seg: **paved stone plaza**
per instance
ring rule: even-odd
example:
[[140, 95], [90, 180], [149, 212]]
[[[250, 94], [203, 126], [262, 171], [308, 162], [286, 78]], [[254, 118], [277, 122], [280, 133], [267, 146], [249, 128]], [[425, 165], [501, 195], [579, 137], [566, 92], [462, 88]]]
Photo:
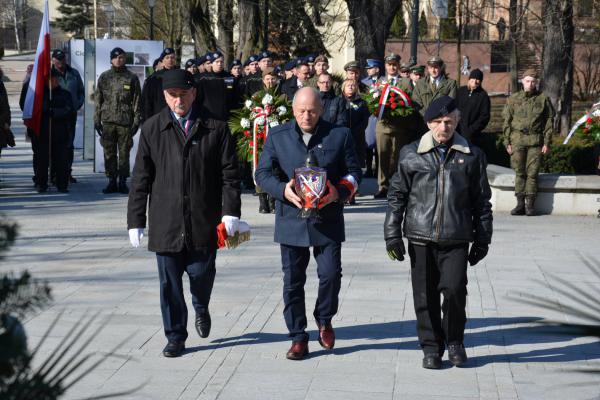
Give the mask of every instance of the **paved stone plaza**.
[[[559, 335], [535, 324], [544, 318], [573, 321], [568, 315], [534, 307], [519, 300], [523, 292], [548, 298], [548, 303], [569, 302], [561, 293], [560, 278], [567, 280], [582, 293], [599, 294], [600, 280], [582, 261], [582, 257], [600, 263], [600, 218], [548, 216], [525, 218], [496, 213], [493, 243], [487, 259], [469, 270], [468, 325], [465, 342], [470, 359], [467, 368], [453, 368], [446, 360], [443, 370], [433, 371], [420, 368], [422, 355], [416, 339], [409, 264], [389, 261], [382, 236], [385, 202], [372, 200], [375, 180], [365, 180], [358, 206], [346, 209], [347, 239], [343, 249], [343, 276], [339, 312], [333, 322], [338, 337], [334, 351], [322, 351], [316, 340], [316, 327], [310, 318], [310, 358], [300, 362], [287, 361], [284, 355], [289, 346], [282, 314], [282, 281], [278, 246], [272, 242], [274, 216], [257, 214], [257, 198], [246, 192], [243, 196], [243, 218], [252, 225], [252, 241], [235, 250], [220, 251], [217, 260], [217, 276], [211, 304], [213, 328], [209, 339], [199, 339], [190, 321], [186, 355], [176, 359], [165, 359], [160, 353], [166, 342], [162, 332], [155, 256], [144, 248], [130, 248], [126, 228], [126, 195], [101, 195], [106, 178], [92, 172], [91, 161], [77, 161], [74, 174], [79, 180], [67, 195], [51, 191], [41, 196], [34, 191], [31, 179], [31, 150], [17, 126], [18, 147], [3, 151], [0, 161], [0, 210], [20, 224], [20, 237], [1, 265], [2, 271], [29, 269], [36, 277], [50, 281], [54, 296], [54, 304], [26, 321], [30, 347], [34, 347], [53, 320], [63, 311], [60, 322], [42, 347], [38, 363], [55, 347], [73, 324], [84, 316], [99, 312], [109, 320], [95, 323], [94, 328], [104, 328], [86, 351], [106, 352], [124, 340], [116, 354], [69, 391], [66, 398], [78, 399], [145, 385], [127, 399], [261, 399], [391, 400], [396, 399], [600, 399], [600, 376], [585, 371], [600, 366], [600, 344], [593, 338]], [[311, 262], [306, 288], [311, 316], [317, 286], [315, 263]]]

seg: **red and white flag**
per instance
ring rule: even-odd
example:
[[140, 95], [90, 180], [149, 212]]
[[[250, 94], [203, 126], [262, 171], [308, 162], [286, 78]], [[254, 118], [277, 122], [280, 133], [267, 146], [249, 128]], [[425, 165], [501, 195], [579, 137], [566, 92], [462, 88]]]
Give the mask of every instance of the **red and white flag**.
[[35, 61], [26, 96], [23, 112], [23, 119], [26, 126], [34, 131], [36, 135], [40, 136], [42, 116], [42, 111], [44, 96], [44, 89], [49, 79], [51, 65], [50, 34], [48, 12], [48, 0], [45, 0], [44, 11], [37, 48]]

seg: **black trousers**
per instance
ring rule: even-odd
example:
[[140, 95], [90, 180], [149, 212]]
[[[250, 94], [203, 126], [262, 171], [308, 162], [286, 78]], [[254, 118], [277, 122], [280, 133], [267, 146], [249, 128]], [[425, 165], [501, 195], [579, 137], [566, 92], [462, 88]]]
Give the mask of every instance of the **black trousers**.
[[[463, 344], [466, 319], [467, 271], [468, 243], [451, 246], [442, 246], [432, 243], [425, 245], [417, 245], [409, 242], [409, 254], [411, 262], [411, 272], [414, 304], [417, 321], [417, 331], [420, 344], [425, 353], [438, 353], [442, 355], [445, 349], [445, 344]], [[440, 307], [440, 295], [444, 296]]]
[[[289, 336], [294, 341], [308, 341], [309, 337], [306, 332], [307, 322], [305, 307], [305, 296], [304, 287], [306, 280], [306, 271], [310, 258], [310, 248], [285, 245], [281, 244], [282, 269], [284, 275], [283, 280], [284, 318], [289, 332]], [[341, 243], [334, 243], [323, 246], [313, 246], [313, 255], [317, 263], [317, 271], [319, 282], [318, 295], [313, 314], [316, 321], [321, 324], [329, 323], [338, 310], [338, 297], [340, 289], [342, 273], [341, 262]]]
[[196, 313], [207, 311], [216, 273], [215, 263], [216, 257], [216, 251], [193, 251], [188, 249], [175, 253], [156, 253], [158, 265], [160, 288], [160, 303], [165, 335], [169, 341], [185, 341], [188, 335], [187, 326], [188, 315], [183, 290], [182, 276], [185, 271], [189, 277], [192, 300], [192, 304]]
[[33, 161], [35, 174], [35, 183], [43, 187], [48, 187], [48, 170], [50, 167], [55, 176], [56, 187], [59, 189], [66, 189], [68, 185], [68, 167], [69, 139], [66, 132], [56, 129], [52, 134], [51, 144], [48, 131], [42, 131], [39, 136], [33, 133], [32, 140], [32, 146], [34, 149], [34, 157]]

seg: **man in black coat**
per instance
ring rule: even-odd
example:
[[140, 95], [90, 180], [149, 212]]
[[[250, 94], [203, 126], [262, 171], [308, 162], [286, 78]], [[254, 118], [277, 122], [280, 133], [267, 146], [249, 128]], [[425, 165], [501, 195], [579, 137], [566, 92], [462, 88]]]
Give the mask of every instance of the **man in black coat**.
[[167, 70], [178, 69], [176, 54], [174, 48], [165, 48], [160, 57], [163, 68], [146, 78], [142, 88], [141, 101], [141, 121], [142, 123], [154, 115], [160, 112], [166, 106], [165, 99], [162, 93], [162, 77]]
[[[257, 185], [276, 199], [275, 241], [280, 244], [284, 285], [283, 291], [284, 305], [284, 317], [292, 344], [286, 355], [287, 359], [302, 360], [308, 353], [308, 338], [304, 287], [311, 246], [316, 260], [319, 279], [318, 297], [313, 314], [319, 331], [319, 343], [326, 349], [333, 349], [336, 338], [331, 323], [333, 316], [337, 313], [339, 292], [341, 284], [341, 244], [345, 239], [343, 205], [355, 193], [361, 178], [361, 170], [357, 160], [350, 130], [345, 127], [334, 126], [320, 118], [323, 111], [318, 92], [312, 86], [297, 91], [292, 107], [295, 120], [276, 127], [270, 131], [263, 149], [255, 176]], [[307, 158], [314, 159], [317, 164], [326, 169], [328, 190], [319, 202], [320, 218], [300, 218], [300, 209], [303, 205], [294, 188], [295, 168], [304, 166]]]
[[223, 221], [228, 235], [235, 234], [241, 213], [240, 184], [234, 140], [224, 122], [202, 118], [193, 103], [196, 93], [192, 75], [186, 70], [169, 70], [163, 75], [162, 82], [167, 107], [143, 124], [133, 174], [132, 186], [129, 196], [127, 222], [131, 244], [135, 247], [139, 246], [147, 220], [146, 214], [148, 201], [149, 238], [148, 249], [156, 253], [160, 284], [160, 300], [164, 329], [168, 342], [163, 351], [164, 357], [176, 357], [182, 354], [187, 336], [187, 310], [183, 293], [182, 276], [184, 271], [188, 273], [194, 309], [196, 313], [195, 327], [202, 338], [209, 336], [211, 322], [208, 306], [215, 276], [215, 264], [217, 245], [217, 226]]
[[239, 96], [237, 79], [224, 70], [224, 59], [223, 54], [217, 51], [212, 54], [212, 72], [206, 73], [197, 80], [197, 93], [196, 101], [203, 116], [226, 122], [229, 120], [229, 115], [231, 110], [239, 107], [240, 100]]
[[456, 102], [461, 114], [460, 121], [457, 128], [457, 132], [477, 146], [481, 146], [482, 140], [482, 133], [489, 122], [491, 116], [490, 112], [491, 106], [490, 99], [487, 93], [481, 86], [483, 79], [483, 72], [477, 68], [471, 71], [467, 85], [460, 87], [457, 92]]
[[283, 82], [281, 86], [281, 90], [283, 94], [285, 94], [289, 101], [292, 101], [296, 92], [302, 87], [309, 86], [308, 81], [310, 77], [309, 72], [310, 70], [307, 61], [303, 59], [298, 59], [296, 63], [295, 74], [293, 77]]
[[[403, 261], [406, 253], [402, 237], [408, 238], [408, 251], [411, 263], [411, 276], [419, 342], [424, 352], [423, 368], [438, 369], [442, 367], [442, 356], [447, 345], [449, 361], [456, 366], [462, 366], [467, 360], [463, 341], [466, 321], [467, 262], [474, 266], [486, 256], [492, 235], [491, 193], [486, 173], [486, 157], [480, 149], [472, 145], [454, 130], [460, 117], [454, 101], [450, 96], [443, 96], [431, 102], [424, 116], [430, 130], [422, 136], [420, 140], [403, 147], [400, 153], [397, 172], [392, 179], [388, 194], [388, 206], [384, 227], [384, 236], [388, 253], [392, 260]], [[444, 296], [440, 308], [440, 295]], [[469, 252], [469, 241], [473, 243]]]
[[323, 112], [322, 119], [335, 125], [342, 126], [348, 126], [346, 107], [346, 101], [341, 97], [336, 95], [333, 89], [333, 81], [332, 77], [327, 71], [317, 77], [317, 84], [320, 94], [321, 100], [323, 104]]

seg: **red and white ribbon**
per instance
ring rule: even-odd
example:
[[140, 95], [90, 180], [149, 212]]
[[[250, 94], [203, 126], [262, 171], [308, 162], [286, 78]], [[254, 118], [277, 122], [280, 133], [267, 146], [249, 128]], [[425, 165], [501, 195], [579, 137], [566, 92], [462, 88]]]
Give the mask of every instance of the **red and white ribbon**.
[[387, 101], [390, 92], [394, 92], [396, 94], [401, 98], [404, 103], [404, 107], [412, 107], [412, 102], [410, 98], [407, 93], [396, 87], [386, 83], [383, 87], [379, 102], [378, 109], [378, 120], [382, 119], [385, 108]]
[[[265, 141], [268, 134], [268, 130], [269, 126], [267, 118], [269, 114], [266, 111], [259, 107], [257, 107], [253, 110], [256, 114], [253, 124], [252, 151], [252, 174], [254, 182], [256, 183], [254, 176], [258, 165], [258, 141], [259, 127], [264, 125]], [[263, 124], [259, 124], [259, 118], [263, 116], [264, 122]]]

